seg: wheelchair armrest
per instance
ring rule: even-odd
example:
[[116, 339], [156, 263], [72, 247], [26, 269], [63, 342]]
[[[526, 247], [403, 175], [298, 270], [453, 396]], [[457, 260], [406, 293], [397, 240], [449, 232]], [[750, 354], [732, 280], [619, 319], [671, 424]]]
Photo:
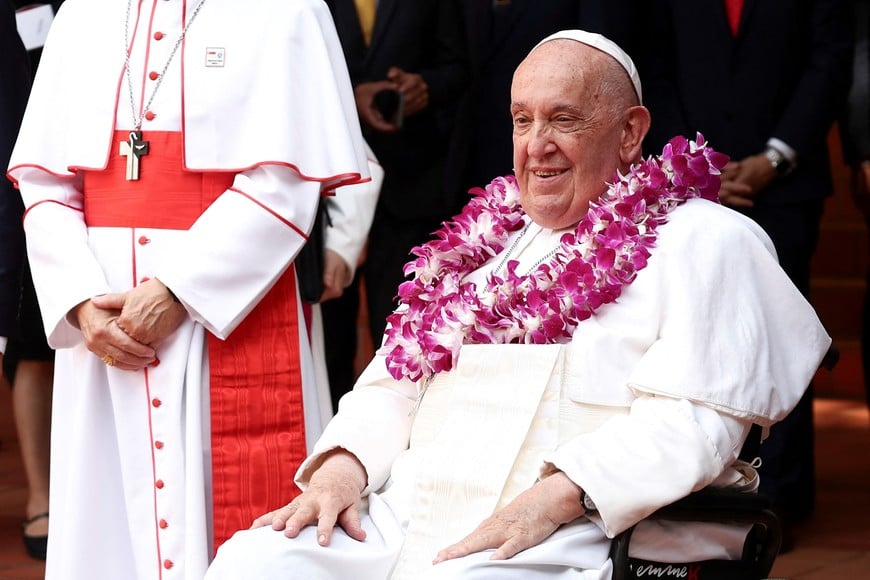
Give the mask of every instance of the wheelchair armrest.
[[[781, 523], [770, 507], [770, 503], [766, 496], [756, 493], [708, 487], [661, 508], [649, 516], [646, 520], [661, 520], [751, 525], [752, 529], [745, 545], [742, 560], [734, 563], [741, 568], [731, 568], [727, 562], [711, 564], [723, 567], [722, 578], [735, 578], [733, 570], [751, 570], [758, 573], [758, 578], [766, 577], [772, 567], [780, 548], [782, 537]], [[613, 580], [632, 578], [635, 561], [629, 557], [629, 547], [634, 526], [617, 535], [612, 542], [610, 555], [614, 565]]]
[[[726, 512], [725, 522], [735, 518], [743, 523], [745, 513], [753, 517], [761, 511], [771, 506], [767, 497], [759, 493], [747, 492], [725, 488], [719, 488], [707, 487], [659, 509], [651, 517], [657, 519], [687, 520], [702, 521], [722, 521], [717, 514]], [[708, 516], [717, 519], [707, 520]]]

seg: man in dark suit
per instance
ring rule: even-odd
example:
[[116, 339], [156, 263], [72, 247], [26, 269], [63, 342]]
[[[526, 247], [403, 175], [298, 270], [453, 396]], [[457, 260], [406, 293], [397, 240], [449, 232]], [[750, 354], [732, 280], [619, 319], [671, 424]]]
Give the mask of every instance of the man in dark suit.
[[[646, 2], [646, 35], [639, 65], [646, 81], [644, 98], [654, 120], [647, 142], [653, 152], [674, 134], [693, 136], [699, 130], [714, 148], [731, 156], [731, 163], [724, 169], [720, 200], [757, 221], [772, 239], [785, 272], [805, 295], [809, 292], [810, 264], [817, 242], [824, 199], [833, 192], [826, 138], [845, 96], [848, 85], [851, 42], [848, 0], [714, 0], [705, 1], [653, 0]], [[812, 398], [810, 390], [788, 419], [774, 427], [761, 449], [761, 487], [788, 523], [800, 521], [812, 512], [815, 497], [814, 480]]]
[[[431, 233], [466, 202], [445, 185], [445, 168], [454, 121], [453, 112], [468, 82], [467, 53], [459, 0], [377, 0], [376, 5], [358, 9], [355, 0], [326, 0], [332, 12], [348, 66], [365, 137], [384, 169], [385, 175], [369, 238], [368, 259], [363, 268], [371, 337], [375, 348], [380, 344], [386, 317], [395, 307], [394, 292], [404, 278], [402, 270], [412, 247], [426, 241]], [[339, 395], [351, 386], [355, 378], [351, 370], [339, 378], [335, 371], [339, 366], [352, 367], [355, 351], [356, 289], [355, 285], [346, 290], [342, 298], [323, 303], [326, 353], [334, 395]]]

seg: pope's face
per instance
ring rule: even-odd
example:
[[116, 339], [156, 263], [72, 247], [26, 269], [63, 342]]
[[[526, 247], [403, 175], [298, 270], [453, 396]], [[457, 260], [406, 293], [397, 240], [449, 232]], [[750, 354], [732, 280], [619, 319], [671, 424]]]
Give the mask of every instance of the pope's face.
[[620, 166], [620, 141], [624, 118], [612, 114], [600, 91], [600, 77], [597, 51], [578, 42], [563, 40], [545, 43], [536, 49], [518, 68], [514, 76], [511, 94], [511, 112], [513, 121], [514, 166], [520, 190], [523, 208], [535, 222], [542, 226], [557, 229], [574, 225], [585, 215], [590, 201], [598, 198], [606, 189], [606, 185]]

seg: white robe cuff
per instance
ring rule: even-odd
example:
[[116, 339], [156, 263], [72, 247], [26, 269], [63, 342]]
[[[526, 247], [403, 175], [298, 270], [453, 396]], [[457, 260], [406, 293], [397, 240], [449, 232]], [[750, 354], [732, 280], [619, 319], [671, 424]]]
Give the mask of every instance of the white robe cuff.
[[296, 483], [304, 490], [312, 473], [320, 463], [322, 454], [337, 447], [341, 447], [354, 454], [367, 471], [368, 484], [362, 495], [381, 489], [387, 481], [395, 461], [408, 447], [413, 419], [412, 411], [417, 395], [417, 385], [408, 380], [396, 381], [388, 374], [383, 356], [375, 356], [357, 382], [355, 388], [341, 399], [339, 407], [342, 419], [331, 421], [318, 441], [313, 452], [302, 464], [296, 474]]
[[736, 458], [751, 424], [686, 401], [659, 397], [641, 397], [633, 403], [629, 415], [616, 415], [595, 431], [576, 437], [544, 459], [566, 473], [595, 503], [606, 533], [610, 538], [643, 519], [659, 508], [712, 483]]

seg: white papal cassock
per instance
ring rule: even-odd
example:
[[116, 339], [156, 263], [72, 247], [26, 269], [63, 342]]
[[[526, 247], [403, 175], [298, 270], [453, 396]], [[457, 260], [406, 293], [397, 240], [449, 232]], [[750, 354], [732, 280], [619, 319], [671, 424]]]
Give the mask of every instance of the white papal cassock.
[[[364, 543], [355, 542], [338, 530], [330, 547], [318, 547], [311, 527], [293, 541], [267, 527], [238, 533], [220, 549], [206, 580], [353, 578], [357, 579], [508, 578], [610, 578], [609, 538], [660, 507], [710, 484], [754, 487], [733, 465], [751, 423], [767, 426], [785, 416], [798, 400], [831, 342], [815, 313], [777, 265], [772, 244], [759, 227], [736, 212], [697, 198], [675, 209], [660, 233], [648, 265], [620, 297], [577, 327], [571, 343], [563, 345], [470, 345], [462, 348], [457, 369], [435, 378], [414, 415], [417, 386], [391, 379], [380, 356], [371, 363], [317, 443], [316, 454], [340, 446], [356, 454], [368, 472]], [[490, 562], [488, 552], [432, 566], [436, 552], [469, 534], [481, 520], [525, 489], [554, 466], [562, 470], [594, 499], [599, 512], [564, 526], [541, 544], [504, 561]], [[742, 546], [742, 530], [715, 525], [673, 526], [644, 522], [633, 537], [634, 555], [662, 561], [738, 556]], [[560, 234], [533, 226], [515, 250], [520, 272], [554, 249]], [[318, 455], [302, 465], [296, 477], [303, 488]], [[472, 275], [479, 280], [502, 258], [498, 256]]]
[[[307, 335], [302, 324], [291, 262], [308, 235], [319, 195], [330, 189], [368, 179], [367, 159], [341, 49], [328, 11], [320, 0], [204, 0], [182, 43], [175, 45], [200, 0], [133, 0], [128, 13], [126, 1], [68, 0], [58, 13], [49, 36], [10, 169], [28, 208], [24, 223], [30, 260], [50, 344], [57, 349], [52, 436], [50, 527], [46, 578], [57, 580], [201, 580], [216, 542], [248, 524], [257, 511], [286, 497], [294, 454], [301, 460], [331, 414], [328, 391], [315, 389]], [[159, 364], [135, 373], [108, 367], [87, 349], [68, 312], [96, 294], [125, 291], [155, 276], [173, 290], [191, 316], [157, 350]], [[124, 184], [117, 134], [130, 132], [138, 115], [144, 115], [142, 131], [152, 150], [140, 160], [141, 181]], [[224, 183], [193, 212], [172, 209], [175, 197], [159, 190], [171, 173], [184, 182]], [[125, 17], [129, 25], [131, 92], [125, 74]], [[166, 174], [158, 174], [158, 159], [172, 161]], [[122, 181], [112, 182], [120, 158]]]

